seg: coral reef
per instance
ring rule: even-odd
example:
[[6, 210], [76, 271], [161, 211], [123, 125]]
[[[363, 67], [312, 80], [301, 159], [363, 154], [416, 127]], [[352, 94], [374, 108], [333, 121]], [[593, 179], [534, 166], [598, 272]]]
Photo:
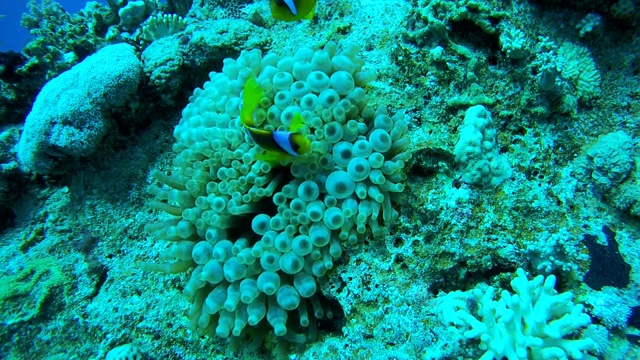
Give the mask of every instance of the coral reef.
[[21, 24], [35, 37], [25, 46], [24, 53], [30, 58], [23, 71], [44, 72], [44, 77], [48, 80], [68, 69], [94, 52], [106, 43], [104, 36], [108, 28], [114, 21], [106, 7], [95, 2], [89, 2], [81, 12], [71, 15], [64, 10], [61, 5], [53, 0], [42, 0], [41, 4], [34, 0], [30, 0], [28, 4], [29, 12], [24, 14], [21, 20]]
[[591, 313], [603, 323], [608, 328], [623, 328], [627, 326], [627, 322], [631, 314], [631, 309], [628, 304], [629, 302], [618, 294], [619, 290], [613, 287], [606, 286], [601, 291], [592, 293], [586, 300], [588, 304], [592, 306]]
[[602, 193], [606, 193], [610, 191], [621, 184], [629, 175], [634, 166], [633, 149], [633, 141], [631, 137], [622, 131], [619, 131], [599, 137], [597, 142], [586, 151], [585, 155], [578, 158], [575, 162], [575, 176], [583, 182], [591, 183]]
[[268, 47], [270, 42], [266, 32], [246, 21], [225, 19], [204, 21], [192, 26], [180, 33], [157, 39], [147, 46], [142, 53], [141, 57], [145, 74], [149, 79], [148, 85], [154, 90], [153, 95], [159, 98], [158, 107], [169, 105], [173, 106], [177, 105], [184, 106], [185, 99], [188, 98], [187, 89], [193, 88], [205, 81], [209, 70], [217, 66], [227, 57], [236, 57], [242, 49], [253, 48], [263, 49]]
[[589, 51], [585, 48], [568, 42], [564, 43], [559, 47], [548, 39], [541, 38], [538, 44], [537, 58], [533, 65], [539, 69], [537, 80], [539, 88], [557, 98], [557, 109], [563, 113], [575, 112], [577, 108], [578, 101], [585, 103], [600, 95], [600, 88], [601, 78]]
[[28, 111], [35, 96], [45, 81], [35, 74], [31, 74], [20, 71], [27, 61], [26, 57], [20, 53], [10, 51], [8, 52], [0, 53], [0, 126], [11, 124], [18, 124], [22, 122], [25, 116]]
[[18, 129], [13, 127], [7, 129], [0, 133], [0, 212], [2, 220], [0, 223], [0, 230], [12, 225], [15, 219], [15, 213], [11, 210], [13, 203], [17, 197], [24, 183], [19, 180], [23, 177], [17, 157], [17, 150], [16, 148], [20, 138], [20, 134]]
[[[0, 354], [5, 358], [36, 359], [131, 357], [146, 359], [431, 359], [523, 357], [522, 353], [572, 358], [639, 359], [638, 339], [640, 203], [638, 138], [640, 117], [638, 3], [632, 0], [506, 2], [497, 0], [319, 1], [311, 20], [284, 22], [273, 18], [268, 1], [108, 0], [108, 6], [91, 3], [74, 15], [48, 0], [31, 4], [23, 22], [35, 36], [21, 52], [0, 54], [0, 252], [3, 298]], [[278, 131], [310, 142], [310, 150], [302, 155], [273, 157], [273, 144], [258, 136]], [[96, 62], [93, 57], [108, 49], [126, 49], [126, 62], [116, 55]], [[246, 110], [256, 94], [244, 88], [255, 79], [261, 92], [254, 112]], [[100, 137], [85, 125], [90, 119], [100, 125]], [[59, 130], [67, 131], [66, 142], [51, 142]], [[533, 312], [546, 321], [525, 327]], [[21, 154], [19, 143], [43, 146]], [[527, 332], [529, 347], [512, 340]], [[577, 324], [556, 331], [569, 318]], [[126, 68], [135, 68], [136, 76], [125, 76]], [[32, 154], [36, 167], [23, 163]]]

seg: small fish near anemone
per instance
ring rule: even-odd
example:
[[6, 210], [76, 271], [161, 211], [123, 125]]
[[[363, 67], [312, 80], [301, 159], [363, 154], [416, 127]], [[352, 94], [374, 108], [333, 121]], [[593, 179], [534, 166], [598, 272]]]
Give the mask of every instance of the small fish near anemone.
[[312, 19], [315, 13], [315, 9], [317, 0], [270, 0], [270, 6], [272, 15], [275, 19], [285, 21], [294, 21], [306, 19]]
[[277, 163], [290, 157], [295, 157], [307, 153], [310, 149], [310, 140], [306, 138], [303, 134], [299, 132], [303, 127], [305, 123], [301, 113], [295, 113], [288, 131], [280, 130], [264, 130], [256, 128], [253, 118], [253, 114], [265, 92], [260, 87], [255, 77], [250, 77], [246, 83], [243, 92], [243, 103], [240, 114], [240, 119], [247, 132], [257, 145], [264, 149], [265, 153], [258, 156], [257, 159], [266, 161], [272, 163]]

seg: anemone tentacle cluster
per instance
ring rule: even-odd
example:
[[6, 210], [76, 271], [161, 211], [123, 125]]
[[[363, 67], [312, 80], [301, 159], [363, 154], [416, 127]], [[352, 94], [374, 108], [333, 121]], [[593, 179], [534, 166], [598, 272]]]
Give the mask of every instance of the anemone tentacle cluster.
[[[212, 332], [221, 337], [242, 336], [253, 328], [270, 324], [275, 334], [293, 342], [304, 342], [315, 336], [317, 319], [332, 316], [320, 297], [319, 285], [342, 253], [344, 241], [354, 243], [370, 230], [377, 231], [382, 223], [396, 219], [398, 214], [392, 205], [404, 188], [405, 175], [402, 171], [408, 157], [405, 114], [391, 115], [382, 107], [373, 109], [363, 87], [375, 79], [375, 72], [363, 70], [363, 61], [355, 56], [359, 49], [353, 45], [339, 52], [333, 42], [319, 50], [303, 48], [291, 56], [263, 55], [259, 50], [245, 51], [236, 59], [226, 59], [221, 73], [210, 72], [210, 80], [194, 92], [174, 132], [176, 140], [174, 166], [170, 175], [157, 171], [151, 175], [163, 185], [149, 187], [156, 198], [150, 205], [171, 215], [172, 219], [146, 227], [156, 238], [173, 243], [160, 257], [160, 263], [143, 263], [143, 269], [175, 273], [191, 271], [184, 293], [192, 303], [189, 313], [194, 328], [201, 334]], [[311, 141], [311, 150], [303, 155], [285, 158], [276, 165], [259, 159], [263, 149], [254, 143], [241, 124], [242, 93], [247, 79], [254, 76], [265, 93], [254, 115], [256, 127], [270, 131], [288, 129], [294, 116], [300, 113], [306, 122], [301, 132]]]

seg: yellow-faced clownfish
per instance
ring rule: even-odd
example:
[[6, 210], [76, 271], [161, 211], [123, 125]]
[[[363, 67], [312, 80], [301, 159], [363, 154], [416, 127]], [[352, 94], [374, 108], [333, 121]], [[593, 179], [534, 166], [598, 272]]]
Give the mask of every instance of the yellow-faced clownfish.
[[270, 6], [272, 15], [276, 20], [293, 21], [305, 19], [313, 19], [317, 0], [270, 0]]
[[296, 113], [293, 118], [291, 125], [288, 131], [276, 130], [271, 131], [267, 130], [257, 129], [253, 118], [253, 114], [259, 103], [264, 93], [257, 82], [256, 78], [252, 76], [247, 80], [243, 93], [243, 104], [241, 109], [240, 118], [249, 135], [266, 153], [259, 156], [258, 159], [274, 162], [280, 161], [290, 156], [296, 157], [310, 151], [310, 141], [302, 134], [297, 131], [301, 130], [304, 124], [304, 119], [300, 113]]

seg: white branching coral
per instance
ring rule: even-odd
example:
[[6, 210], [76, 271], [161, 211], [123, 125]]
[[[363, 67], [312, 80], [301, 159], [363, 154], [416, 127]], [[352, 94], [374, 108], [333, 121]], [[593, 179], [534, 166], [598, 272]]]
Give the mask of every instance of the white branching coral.
[[584, 305], [572, 303], [573, 294], [569, 292], [558, 294], [554, 288], [556, 281], [555, 276], [551, 275], [546, 278], [540, 275], [529, 282], [523, 269], [517, 269], [515, 278], [510, 282], [515, 295], [503, 290], [498, 301], [493, 300], [495, 289], [489, 286], [484, 292], [477, 288], [473, 291], [473, 297], [477, 303], [479, 320], [467, 309], [461, 309], [456, 312], [456, 317], [472, 328], [464, 332], [464, 336], [469, 339], [480, 339], [480, 349], [486, 351], [480, 360], [503, 359], [513, 360], [530, 359], [596, 359], [586, 351], [597, 351], [596, 342], [588, 338], [576, 339], [564, 338], [572, 335], [581, 328], [590, 324], [590, 317], [583, 312]]
[[526, 42], [526, 37], [524, 33], [520, 30], [511, 26], [510, 28], [504, 29], [500, 36], [500, 41], [503, 52], [510, 58], [514, 59], [518, 59], [522, 58], [525, 54], [524, 50], [524, 46]]

